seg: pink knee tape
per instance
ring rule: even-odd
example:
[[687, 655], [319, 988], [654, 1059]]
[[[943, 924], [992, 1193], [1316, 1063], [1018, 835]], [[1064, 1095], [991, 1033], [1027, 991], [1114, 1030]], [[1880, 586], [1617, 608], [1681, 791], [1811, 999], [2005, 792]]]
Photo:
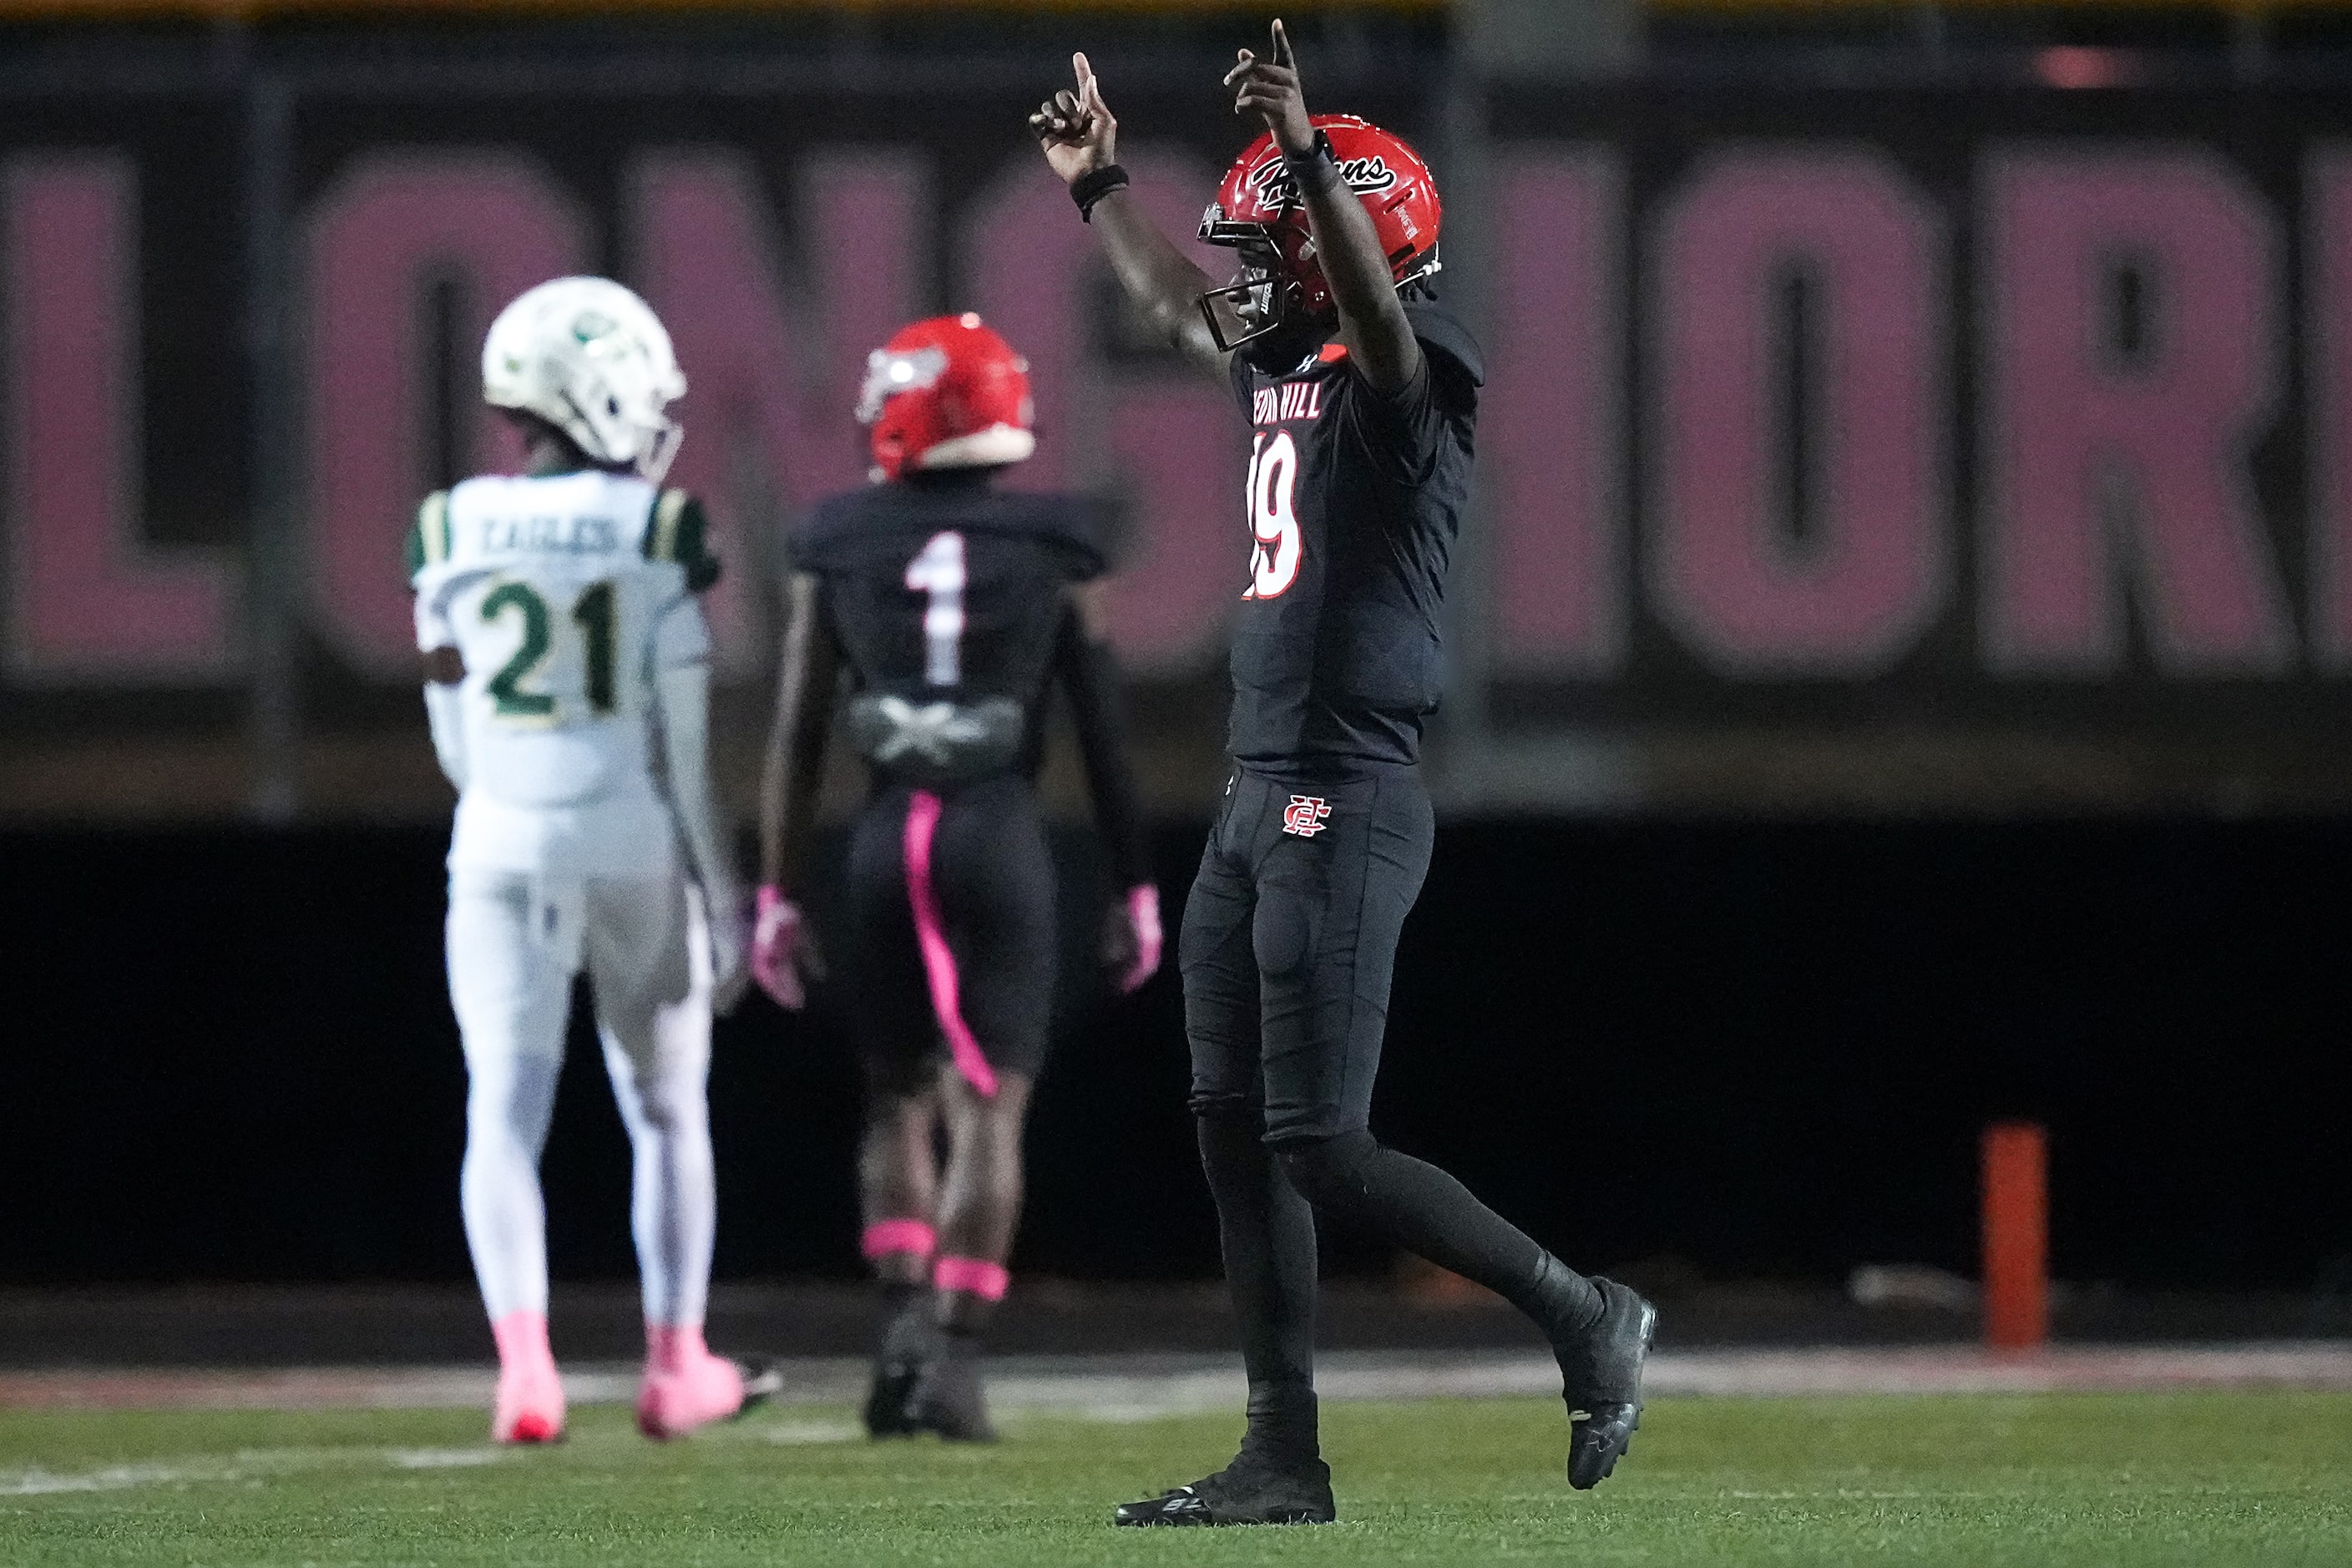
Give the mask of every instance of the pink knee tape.
[[937, 1289], [964, 1291], [991, 1301], [999, 1300], [1006, 1294], [1010, 1280], [1009, 1271], [1002, 1265], [983, 1259], [956, 1257], [940, 1257], [934, 1267], [933, 1284]]
[[861, 1240], [861, 1253], [868, 1261], [897, 1253], [911, 1253], [929, 1258], [936, 1250], [936, 1234], [933, 1226], [922, 1221], [908, 1219], [890, 1219], [873, 1223], [865, 1228]]

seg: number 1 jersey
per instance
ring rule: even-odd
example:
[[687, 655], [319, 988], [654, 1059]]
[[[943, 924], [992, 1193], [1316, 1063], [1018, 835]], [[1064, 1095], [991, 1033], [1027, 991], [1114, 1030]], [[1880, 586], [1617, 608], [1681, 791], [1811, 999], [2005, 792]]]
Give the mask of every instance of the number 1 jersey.
[[1253, 433], [1246, 503], [1253, 551], [1230, 655], [1234, 697], [1227, 748], [1239, 763], [1266, 764], [1328, 759], [1410, 763], [1417, 760], [1423, 720], [1437, 707], [1442, 687], [1440, 616], [1450, 554], [1469, 495], [1482, 356], [1471, 335], [1442, 307], [1419, 301], [1405, 308], [1424, 355], [1424, 367], [1408, 385], [1383, 395], [1366, 383], [1337, 343], [1284, 374], [1271, 375], [1234, 354], [1231, 379]]
[[1098, 508], [1076, 497], [1006, 491], [951, 480], [877, 485], [824, 502], [794, 542], [795, 563], [822, 584], [824, 611], [861, 689], [912, 700], [962, 702], [1002, 697], [1021, 703], [1033, 733], [1068, 606], [1063, 585], [1099, 577], [1107, 564], [1099, 545]]
[[653, 876], [669, 864], [672, 826], [654, 763], [656, 671], [709, 658], [708, 628], [694, 596], [719, 576], [705, 546], [701, 509], [682, 491], [661, 491], [634, 477], [593, 470], [544, 477], [481, 477], [426, 498], [408, 545], [420, 648], [457, 647], [466, 668], [460, 689], [467, 778], [457, 807], [450, 866], [574, 876]]

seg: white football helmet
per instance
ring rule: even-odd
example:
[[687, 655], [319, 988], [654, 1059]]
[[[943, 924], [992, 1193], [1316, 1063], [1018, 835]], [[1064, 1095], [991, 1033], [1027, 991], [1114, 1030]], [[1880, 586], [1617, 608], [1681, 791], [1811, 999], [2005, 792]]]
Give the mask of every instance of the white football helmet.
[[482, 364], [484, 397], [492, 405], [530, 412], [560, 429], [593, 459], [628, 465], [657, 485], [674, 457], [683, 432], [664, 408], [687, 391], [669, 336], [657, 317], [640, 297], [616, 281], [596, 277], [567, 277], [537, 285], [509, 303], [493, 322], [485, 340]]

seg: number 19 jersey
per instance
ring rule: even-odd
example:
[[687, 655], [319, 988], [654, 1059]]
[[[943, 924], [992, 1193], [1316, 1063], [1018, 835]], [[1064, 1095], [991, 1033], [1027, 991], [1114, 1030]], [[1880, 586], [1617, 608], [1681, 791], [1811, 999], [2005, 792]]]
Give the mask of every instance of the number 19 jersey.
[[545, 477], [481, 477], [426, 498], [408, 550], [420, 648], [456, 647], [466, 668], [461, 690], [467, 778], [457, 810], [450, 866], [572, 876], [655, 876], [669, 864], [672, 826], [653, 763], [656, 671], [708, 658], [709, 634], [694, 595], [718, 577], [704, 544], [700, 509], [681, 491], [660, 492], [638, 478], [593, 470]]
[[1231, 365], [1234, 391], [1253, 427], [1246, 500], [1252, 554], [1234, 629], [1230, 667], [1235, 694], [1227, 746], [1238, 762], [1270, 765], [1329, 758], [1406, 764], [1417, 760], [1423, 719], [1436, 708], [1442, 686], [1440, 615], [1451, 552], [1469, 496], [1482, 355], [1465, 329], [1435, 303], [1413, 302], [1405, 310], [1423, 351], [1424, 367], [1410, 384], [1385, 395], [1371, 388], [1336, 345], [1276, 376], [1235, 355]]

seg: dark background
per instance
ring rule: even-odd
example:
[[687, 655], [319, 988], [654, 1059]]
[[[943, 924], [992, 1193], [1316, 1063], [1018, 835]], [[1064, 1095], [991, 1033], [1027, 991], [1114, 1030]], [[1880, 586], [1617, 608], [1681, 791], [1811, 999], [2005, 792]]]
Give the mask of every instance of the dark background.
[[[1861, 1261], [1924, 1261], [1973, 1273], [1975, 1139], [1988, 1118], [2032, 1115], [2053, 1130], [2053, 1269], [2061, 1279], [2195, 1289], [2309, 1288], [2341, 1271], [2352, 1240], [2344, 1027], [2352, 823], [2158, 820], [1801, 825], [1493, 822], [1442, 829], [1431, 882], [1406, 930], [1376, 1126], [1390, 1142], [1438, 1159], [1580, 1265], [1829, 1281]], [[226, 833], [25, 832], [0, 837], [11, 879], [9, 1044], [0, 1051], [0, 1284], [117, 1280], [465, 1280], [456, 1193], [464, 1078], [440, 967], [441, 833], [423, 829]], [[1133, 1001], [1082, 1005], [1041, 1092], [1032, 1132], [1034, 1187], [1017, 1263], [1024, 1272], [1096, 1278], [1207, 1277], [1216, 1270], [1212, 1216], [1192, 1162], [1178, 988], [1166, 973]], [[793, 1022], [756, 998], [721, 1027], [712, 1088], [722, 1187], [721, 1278], [856, 1275], [850, 1161], [858, 1093], [841, 1030], [824, 1011]], [[552, 1266], [560, 1278], [627, 1279], [626, 1149], [590, 1037], [578, 1026], [547, 1160]], [[1157, 843], [1173, 925], [1201, 832], [1168, 827]], [[1334, 1237], [1336, 1270], [1385, 1271], [1385, 1255]], [[1087, 849], [1063, 845], [1073, 879], [1087, 880]]]

